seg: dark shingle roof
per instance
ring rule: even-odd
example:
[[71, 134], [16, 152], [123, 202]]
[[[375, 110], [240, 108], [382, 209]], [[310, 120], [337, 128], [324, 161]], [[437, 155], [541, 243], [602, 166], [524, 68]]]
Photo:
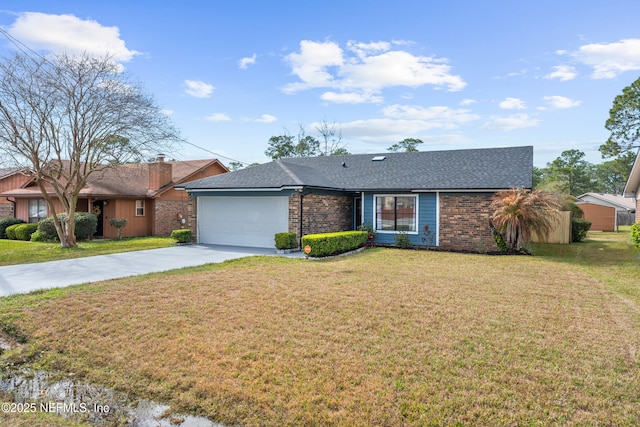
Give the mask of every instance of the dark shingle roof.
[[[519, 187], [532, 188], [533, 147], [520, 147], [400, 153], [369, 154], [280, 159], [272, 162], [191, 182], [183, 186], [189, 190], [208, 189], [260, 189], [299, 186], [359, 191], [370, 190], [474, 190]], [[384, 160], [372, 161], [375, 156], [384, 156]]]

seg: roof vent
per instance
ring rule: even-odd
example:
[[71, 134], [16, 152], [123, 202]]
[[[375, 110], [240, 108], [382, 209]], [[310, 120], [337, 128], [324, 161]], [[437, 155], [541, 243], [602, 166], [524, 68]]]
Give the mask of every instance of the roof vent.
[[376, 156], [372, 158], [372, 161], [381, 161], [385, 160], [386, 156], [382, 155], [380, 156]]

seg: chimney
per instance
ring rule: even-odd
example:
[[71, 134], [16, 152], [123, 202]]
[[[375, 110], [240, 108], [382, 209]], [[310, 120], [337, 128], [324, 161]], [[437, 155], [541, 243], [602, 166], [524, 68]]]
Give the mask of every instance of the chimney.
[[172, 165], [169, 163], [165, 163], [165, 154], [158, 154], [156, 162], [150, 163], [149, 166], [149, 190], [154, 191], [158, 190], [163, 187], [172, 182]]

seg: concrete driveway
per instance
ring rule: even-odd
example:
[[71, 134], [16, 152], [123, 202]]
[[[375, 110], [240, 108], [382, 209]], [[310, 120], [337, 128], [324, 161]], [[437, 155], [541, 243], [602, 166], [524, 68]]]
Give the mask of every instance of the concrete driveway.
[[[227, 260], [258, 255], [276, 255], [274, 249], [200, 245], [186, 245], [157, 249], [122, 253], [39, 263], [0, 267], [0, 297], [42, 289], [59, 287], [165, 271], [210, 263], [219, 263]], [[284, 256], [293, 257], [303, 257], [299, 252]]]

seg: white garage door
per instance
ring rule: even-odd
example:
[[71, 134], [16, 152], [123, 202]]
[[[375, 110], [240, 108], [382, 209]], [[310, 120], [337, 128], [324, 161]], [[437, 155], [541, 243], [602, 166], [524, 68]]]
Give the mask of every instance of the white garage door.
[[205, 244], [212, 244], [257, 247], [275, 247], [274, 238], [275, 233], [288, 231], [288, 197], [214, 197], [204, 196], [198, 198], [198, 224], [199, 242]]

